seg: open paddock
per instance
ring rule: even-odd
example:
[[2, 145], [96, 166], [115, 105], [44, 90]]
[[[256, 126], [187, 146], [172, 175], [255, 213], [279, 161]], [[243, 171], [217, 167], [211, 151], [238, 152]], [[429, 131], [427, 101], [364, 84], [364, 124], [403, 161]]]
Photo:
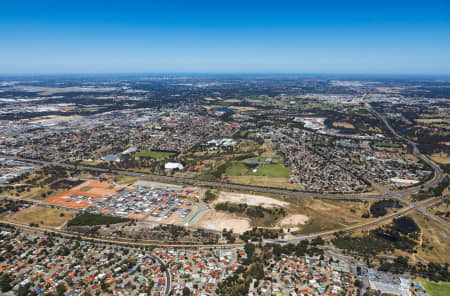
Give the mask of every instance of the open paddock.
[[24, 224], [37, 224], [47, 226], [55, 227], [63, 225], [67, 221], [75, 217], [76, 211], [57, 209], [48, 207], [38, 206], [33, 206], [15, 213], [9, 216], [6, 221], [10, 222]]

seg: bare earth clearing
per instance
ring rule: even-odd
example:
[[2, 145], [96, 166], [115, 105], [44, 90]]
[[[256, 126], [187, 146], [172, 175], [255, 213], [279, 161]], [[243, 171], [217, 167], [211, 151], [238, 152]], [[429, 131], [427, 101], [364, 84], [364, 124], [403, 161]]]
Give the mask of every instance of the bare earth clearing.
[[283, 218], [280, 222], [280, 226], [294, 226], [300, 224], [306, 224], [306, 222], [310, 219], [306, 216], [301, 214], [297, 214], [293, 215], [289, 215]]
[[220, 192], [219, 197], [216, 201], [216, 203], [230, 202], [233, 203], [244, 203], [251, 206], [262, 206], [266, 208], [281, 207], [288, 207], [289, 203], [285, 202], [275, 199], [263, 196], [257, 195], [253, 195], [240, 193], [224, 192]]
[[228, 230], [232, 229], [234, 233], [241, 234], [250, 229], [250, 223], [247, 219], [241, 218], [235, 218], [230, 214], [213, 210], [209, 213], [208, 213], [207, 217], [200, 222], [199, 227], [210, 230], [219, 231], [223, 231], [224, 228]]

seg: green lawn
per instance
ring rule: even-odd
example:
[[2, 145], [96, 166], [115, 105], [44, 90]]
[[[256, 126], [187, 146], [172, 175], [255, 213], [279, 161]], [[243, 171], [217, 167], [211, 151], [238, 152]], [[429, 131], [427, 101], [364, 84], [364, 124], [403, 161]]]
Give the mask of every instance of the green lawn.
[[264, 176], [276, 178], [289, 178], [291, 171], [290, 169], [281, 164], [276, 164], [264, 165], [259, 168], [255, 174], [249, 169], [245, 163], [239, 161], [235, 161], [228, 165], [225, 171], [226, 174], [230, 176]]
[[250, 173], [249, 169], [248, 168], [244, 163], [236, 161], [235, 161], [228, 165], [225, 171], [226, 174], [230, 176], [240, 176], [249, 175]]
[[149, 150], [145, 150], [139, 152], [134, 155], [136, 157], [149, 158], [160, 159], [175, 155], [177, 153], [172, 152], [156, 151]]
[[258, 169], [258, 170], [255, 174], [255, 175], [262, 176], [274, 177], [285, 178], [289, 178], [291, 171], [290, 169], [281, 164], [272, 164], [270, 165], [265, 165]]
[[445, 296], [450, 295], [450, 283], [446, 282], [436, 282], [430, 281], [426, 279], [420, 278], [416, 279], [422, 283], [427, 293], [431, 296]]
[[391, 148], [399, 148], [400, 146], [399, 144], [395, 143], [387, 143], [381, 142], [377, 142], [374, 144], [376, 147]]

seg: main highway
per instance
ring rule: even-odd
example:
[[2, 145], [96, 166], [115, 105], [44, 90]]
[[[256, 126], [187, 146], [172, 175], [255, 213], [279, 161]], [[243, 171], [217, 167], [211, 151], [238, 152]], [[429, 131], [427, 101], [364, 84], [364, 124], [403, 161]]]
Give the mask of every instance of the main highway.
[[[226, 189], [251, 192], [265, 193], [298, 197], [308, 197], [330, 199], [378, 199], [390, 197], [393, 193], [355, 194], [334, 194], [314, 193], [258, 186], [228, 183], [212, 181], [204, 181], [195, 179], [169, 176], [112, 169], [108, 169], [82, 165], [77, 165], [54, 161], [47, 161], [0, 154], [0, 158], [13, 159], [45, 166], [58, 166], [70, 169], [76, 169], [94, 172], [109, 173], [137, 177], [146, 178], [157, 181], [174, 183], [187, 184], [191, 185]], [[443, 179], [443, 174], [439, 167], [424, 157], [433, 169], [434, 173], [433, 178], [422, 185], [424, 189], [432, 188], [438, 185]], [[405, 196], [419, 192], [420, 187], [414, 187], [395, 192], [395, 195], [404, 197]]]
[[[333, 230], [316, 233], [307, 235], [303, 235], [293, 236], [285, 240], [271, 239], [264, 240], [264, 243], [278, 243], [282, 244], [287, 243], [297, 243], [303, 240], [308, 239], [313, 239], [319, 237], [326, 238], [331, 237], [337, 233], [349, 233], [384, 224], [394, 219], [408, 214], [416, 210], [418, 210], [428, 216], [432, 215], [426, 209], [442, 202], [444, 199], [449, 197], [447, 196], [443, 197], [434, 197], [426, 200], [419, 203], [412, 204], [408, 207], [392, 214], [384, 216], [378, 219], [372, 221], [357, 225], [348, 227], [344, 229], [338, 230]], [[435, 218], [442, 220], [443, 221], [437, 221], [448, 225], [448, 222], [438, 217], [433, 215]]]
[[[379, 225], [387, 222], [393, 219], [407, 214], [414, 210], [418, 210], [431, 218], [443, 223], [450, 227], [450, 223], [439, 218], [428, 212], [426, 208], [442, 202], [442, 197], [436, 197], [417, 203], [410, 202], [405, 198], [409, 195], [417, 193], [422, 189], [428, 189], [436, 187], [444, 178], [444, 174], [438, 165], [420, 153], [416, 143], [398, 134], [391, 126], [385, 117], [381, 115], [368, 104], [367, 105], [372, 113], [381, 120], [395, 137], [405, 142], [412, 147], [413, 154], [426, 163], [433, 169], [433, 177], [420, 187], [413, 187], [394, 192], [388, 191], [382, 193], [366, 194], [324, 194], [304, 192], [282, 189], [208, 181], [204, 181], [193, 179], [127, 171], [123, 170], [109, 169], [51, 161], [38, 160], [6, 155], [0, 155], [0, 157], [10, 159], [19, 160], [40, 165], [53, 166], [58, 166], [70, 169], [74, 169], [97, 172], [118, 174], [137, 177], [148, 178], [157, 181], [186, 184], [236, 190], [302, 197], [308, 197], [332, 199], [377, 199], [389, 197], [395, 198], [407, 204], [406, 208], [390, 215], [385, 216], [379, 219], [359, 225], [349, 227], [340, 231], [335, 230], [306, 235], [295, 236], [285, 240], [265, 240], [264, 243], [296, 243], [305, 239], [310, 239], [318, 237], [329, 237], [339, 232], [352, 232]], [[150, 242], [139, 242], [97, 237], [82, 236], [81, 238], [87, 240], [99, 243], [109, 243], [123, 245], [129, 247], [149, 246], [186, 247], [204, 247], [208, 248], [215, 247], [239, 247], [243, 244], [190, 245], [176, 244], [169, 244]], [[79, 236], [69, 232], [51, 228], [37, 228], [15, 223], [0, 221], [0, 223], [6, 224], [27, 231], [44, 234], [46, 232], [56, 233], [65, 237], [79, 237]], [[164, 295], [169, 296], [171, 289], [171, 276], [169, 271], [166, 267], [165, 273], [166, 283]], [[152, 254], [152, 258], [165, 268], [164, 262], [158, 257]], [[40, 202], [36, 201], [27, 200], [27, 202], [45, 205]]]
[[[245, 185], [212, 181], [205, 181], [189, 178], [177, 177], [137, 172], [123, 170], [99, 168], [97, 167], [73, 164], [56, 161], [49, 161], [25, 158], [0, 154], [0, 158], [14, 159], [36, 164], [50, 166], [58, 166], [70, 169], [75, 169], [105, 173], [110, 173], [151, 179], [157, 181], [186, 184], [235, 190], [283, 195], [301, 197], [308, 197], [334, 199], [376, 199], [392, 197], [396, 198], [408, 204], [408, 201], [404, 198], [409, 195], [417, 193], [422, 189], [426, 190], [437, 186], [444, 178], [444, 174], [439, 166], [420, 152], [416, 143], [401, 135], [393, 129], [387, 119], [378, 112], [368, 103], [366, 103], [367, 108], [380, 120], [381, 120], [392, 134], [397, 138], [411, 146], [413, 154], [431, 167], [433, 171], [433, 177], [422, 185], [408, 188], [398, 191], [393, 192], [387, 191], [379, 193], [367, 193], [343, 194], [315, 193], [251, 185]], [[366, 98], [369, 94], [365, 94], [362, 98]]]
[[[245, 244], [205, 244], [201, 245], [179, 244], [168, 244], [151, 242], [127, 240], [123, 238], [119, 239], [114, 239], [103, 237], [94, 237], [82, 235], [54, 228], [41, 227], [33, 227], [17, 223], [4, 221], [0, 221], [0, 226], [7, 225], [26, 232], [30, 232], [44, 235], [48, 233], [56, 234], [65, 238], [80, 239], [100, 244], [113, 244], [122, 246], [127, 248], [153, 246], [166, 247], [195, 248], [228, 248], [243, 247]], [[297, 243], [302, 240], [320, 237], [327, 238], [332, 236], [339, 232], [348, 233], [379, 225], [386, 223], [393, 219], [407, 214], [415, 210], [424, 210], [428, 213], [425, 208], [438, 204], [444, 200], [440, 197], [436, 197], [414, 204], [407, 208], [370, 222], [354, 226], [341, 230], [335, 230], [307, 235], [296, 236], [286, 240], [264, 240], [263, 244], [268, 244], [277, 243], [281, 244], [290, 243]], [[150, 256], [164, 268], [165, 284], [164, 295], [169, 296], [172, 289], [172, 280], [170, 272], [162, 259], [152, 253]]]
[[396, 192], [368, 193], [343, 194], [315, 193], [250, 185], [245, 185], [212, 181], [205, 181], [189, 178], [177, 177], [113, 169], [100, 168], [91, 166], [79, 165], [72, 164], [55, 161], [48, 161], [18, 157], [9, 155], [0, 155], [3, 158], [19, 160], [40, 165], [53, 166], [58, 166], [66, 168], [105, 173], [110, 173], [151, 179], [156, 181], [177, 183], [234, 190], [282, 195], [301, 197], [307, 197], [331, 199], [378, 199], [392, 197], [399, 199], [404, 202], [408, 203], [404, 198], [409, 195], [417, 193], [422, 189], [426, 190], [437, 186], [444, 178], [444, 174], [439, 166], [421, 153], [418, 148], [416, 143], [398, 134], [391, 126], [386, 118], [373, 109], [371, 105], [367, 103], [369, 110], [382, 121], [394, 136], [411, 146], [413, 154], [431, 167], [433, 171], [433, 177], [422, 185], [408, 188]]

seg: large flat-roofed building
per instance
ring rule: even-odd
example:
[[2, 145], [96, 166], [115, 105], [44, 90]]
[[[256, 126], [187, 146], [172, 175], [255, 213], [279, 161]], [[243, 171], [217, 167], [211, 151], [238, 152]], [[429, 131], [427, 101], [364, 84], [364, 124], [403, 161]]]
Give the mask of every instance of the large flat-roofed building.
[[173, 162], [169, 162], [165, 164], [165, 169], [169, 169], [172, 170], [174, 169], [183, 170], [184, 166], [180, 163]]
[[411, 279], [409, 278], [399, 276], [388, 273], [380, 272], [372, 269], [368, 271], [368, 277], [370, 288], [377, 290], [383, 293], [393, 294], [394, 295], [407, 296], [411, 295], [410, 289], [411, 283]]

